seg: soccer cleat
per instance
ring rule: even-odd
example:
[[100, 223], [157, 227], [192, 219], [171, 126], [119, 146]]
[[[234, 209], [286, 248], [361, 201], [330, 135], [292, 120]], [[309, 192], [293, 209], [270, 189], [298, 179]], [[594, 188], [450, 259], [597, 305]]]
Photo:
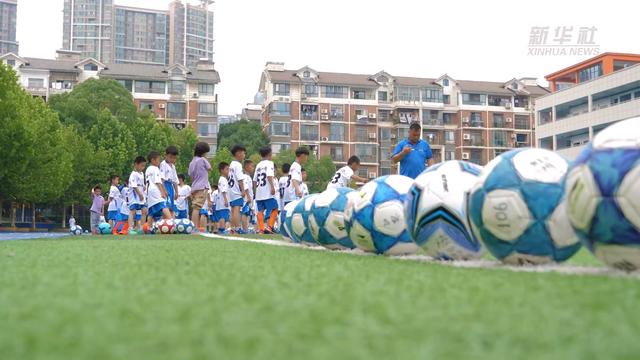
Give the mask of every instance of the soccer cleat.
[[266, 235], [272, 235], [274, 234], [274, 230], [272, 228], [268, 227], [264, 230], [263, 234]]
[[249, 233], [243, 229], [238, 229], [234, 232], [236, 232], [236, 234], [241, 235], [245, 235]]

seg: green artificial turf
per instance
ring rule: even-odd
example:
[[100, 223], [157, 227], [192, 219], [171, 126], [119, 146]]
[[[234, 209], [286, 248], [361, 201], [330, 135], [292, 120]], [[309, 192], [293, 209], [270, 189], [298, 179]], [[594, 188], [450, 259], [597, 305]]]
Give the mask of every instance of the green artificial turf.
[[[640, 282], [637, 278], [545, 273], [524, 273], [492, 269], [462, 269], [437, 264], [229, 241], [179, 236], [156, 238], [148, 237], [123, 240], [109, 237], [38, 241], [0, 241], [0, 359], [305, 359], [640, 359]], [[595, 263], [585, 251], [573, 261], [579, 264]]]

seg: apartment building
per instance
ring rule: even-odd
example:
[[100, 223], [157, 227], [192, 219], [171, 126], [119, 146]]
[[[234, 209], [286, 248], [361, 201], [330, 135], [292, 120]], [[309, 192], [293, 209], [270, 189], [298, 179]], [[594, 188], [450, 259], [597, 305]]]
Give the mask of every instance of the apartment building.
[[212, 148], [212, 157], [217, 147], [217, 98], [214, 87], [221, 81], [212, 61], [200, 61], [191, 69], [178, 64], [167, 66], [161, 65], [115, 64], [107, 65], [92, 58], [83, 58], [81, 52], [59, 51], [56, 59], [23, 58], [15, 54], [11, 53], [0, 56], [0, 61], [12, 66], [19, 76], [20, 82], [25, 89], [33, 95], [47, 100], [53, 95], [72, 91], [76, 85], [88, 79], [95, 78], [114, 79], [130, 91], [139, 110], [147, 110], [153, 113], [157, 119], [180, 129], [190, 126], [196, 129], [201, 140], [209, 143]]
[[552, 93], [539, 98], [535, 104], [537, 128], [536, 133], [536, 143], [538, 147], [553, 150], [570, 159], [576, 158], [585, 146], [600, 131], [615, 122], [633, 117], [640, 116], [640, 54], [605, 53], [555, 72], [545, 77], [551, 85]]
[[18, 53], [19, 45], [16, 39], [17, 17], [17, 0], [0, 0], [0, 55], [2, 55], [11, 52]]
[[174, 0], [166, 11], [114, 5], [113, 0], [64, 0], [63, 49], [81, 52], [83, 57], [95, 59], [103, 63], [140, 64], [162, 65], [179, 64], [189, 67], [194, 67], [200, 59], [213, 59], [213, 12], [208, 9], [213, 0], [201, 0], [199, 5], [185, 4], [179, 0]]
[[392, 151], [399, 140], [406, 138], [410, 124], [418, 121], [422, 126], [424, 139], [431, 145], [436, 162], [461, 158], [483, 165], [498, 155], [512, 148], [533, 145], [534, 129], [533, 101], [538, 97], [547, 94], [548, 90], [538, 85], [534, 78], [515, 78], [505, 82], [457, 80], [446, 74], [438, 78], [419, 78], [395, 76], [383, 71], [376, 74], [356, 74], [320, 72], [307, 66], [297, 70], [287, 70], [283, 63], [269, 62], [263, 72], [259, 87], [260, 97], [263, 101], [262, 126], [271, 139], [274, 152], [304, 145], [310, 147], [319, 156], [330, 155], [339, 167], [352, 155], [360, 156], [362, 164], [360, 176], [372, 178], [397, 172], [397, 168], [391, 161]]

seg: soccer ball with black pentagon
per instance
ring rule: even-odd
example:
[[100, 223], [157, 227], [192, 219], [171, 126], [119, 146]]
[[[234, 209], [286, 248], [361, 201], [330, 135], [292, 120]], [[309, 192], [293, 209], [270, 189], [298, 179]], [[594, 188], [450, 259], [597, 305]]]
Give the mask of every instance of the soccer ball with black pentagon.
[[429, 256], [443, 260], [466, 260], [479, 258], [482, 254], [482, 246], [470, 229], [466, 214], [466, 198], [468, 191], [477, 183], [482, 167], [468, 162], [452, 160], [430, 167], [417, 177], [407, 197], [405, 218], [412, 237], [418, 246], [422, 247]]
[[313, 238], [320, 244], [329, 249], [336, 250], [352, 249], [356, 247], [351, 240], [347, 231], [345, 221], [347, 221], [351, 212], [346, 210], [356, 199], [360, 197], [356, 191], [348, 188], [340, 188], [336, 189], [329, 189], [319, 195], [313, 203], [309, 217], [309, 225]]
[[407, 177], [399, 175], [390, 175], [378, 178], [362, 187], [360, 192], [361, 198], [354, 205], [351, 220], [346, 222], [351, 239], [358, 248], [367, 252], [389, 255], [396, 255], [413, 254], [419, 249], [411, 238], [406, 226], [404, 205], [407, 195], [414, 181]]
[[312, 194], [301, 199], [292, 212], [291, 218], [290, 234], [296, 241], [309, 246], [317, 246], [318, 244], [314, 239], [312, 235], [311, 230], [308, 225], [309, 223], [309, 216], [313, 202], [317, 196], [317, 194]]
[[481, 173], [479, 182], [472, 188], [468, 202], [468, 213], [472, 229], [477, 237], [481, 239], [488, 250], [497, 258], [506, 263], [515, 264], [538, 264], [564, 261], [573, 255], [581, 246], [579, 235], [571, 228], [567, 216], [567, 206], [564, 188], [564, 182], [568, 167], [568, 162], [560, 156], [548, 150], [540, 149], [518, 149], [504, 153], [487, 164]]
[[72, 225], [74, 226], [70, 227], [70, 233], [73, 235], [77, 236], [82, 235], [83, 231], [82, 227], [81, 227], [78, 225]]
[[597, 134], [592, 143], [585, 148], [570, 168], [566, 183], [569, 218], [574, 229], [584, 236], [587, 247], [602, 261], [613, 267], [629, 271], [640, 269], [640, 116], [610, 126]]

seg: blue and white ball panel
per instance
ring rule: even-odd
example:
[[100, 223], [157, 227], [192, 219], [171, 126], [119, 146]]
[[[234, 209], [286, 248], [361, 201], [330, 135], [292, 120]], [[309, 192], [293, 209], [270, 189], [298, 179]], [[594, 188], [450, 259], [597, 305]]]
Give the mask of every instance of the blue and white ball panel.
[[300, 241], [296, 239], [296, 238], [292, 236], [292, 217], [294, 210], [298, 204], [300, 200], [294, 200], [286, 205], [282, 211], [281, 224], [281, 233], [286, 239], [296, 243]]
[[353, 249], [355, 246], [351, 240], [347, 231], [345, 222], [347, 217], [345, 211], [350, 202], [349, 196], [358, 196], [357, 192], [348, 188], [333, 188], [327, 190], [319, 195], [314, 201], [309, 218], [309, 225], [313, 238], [320, 244], [330, 249], [340, 250], [347, 249]]
[[291, 225], [290, 229], [291, 231], [290, 235], [298, 242], [311, 246], [315, 246], [319, 244], [314, 239], [309, 228], [308, 224], [310, 212], [313, 202], [318, 195], [314, 194], [306, 197], [302, 198], [293, 211], [291, 218]]

